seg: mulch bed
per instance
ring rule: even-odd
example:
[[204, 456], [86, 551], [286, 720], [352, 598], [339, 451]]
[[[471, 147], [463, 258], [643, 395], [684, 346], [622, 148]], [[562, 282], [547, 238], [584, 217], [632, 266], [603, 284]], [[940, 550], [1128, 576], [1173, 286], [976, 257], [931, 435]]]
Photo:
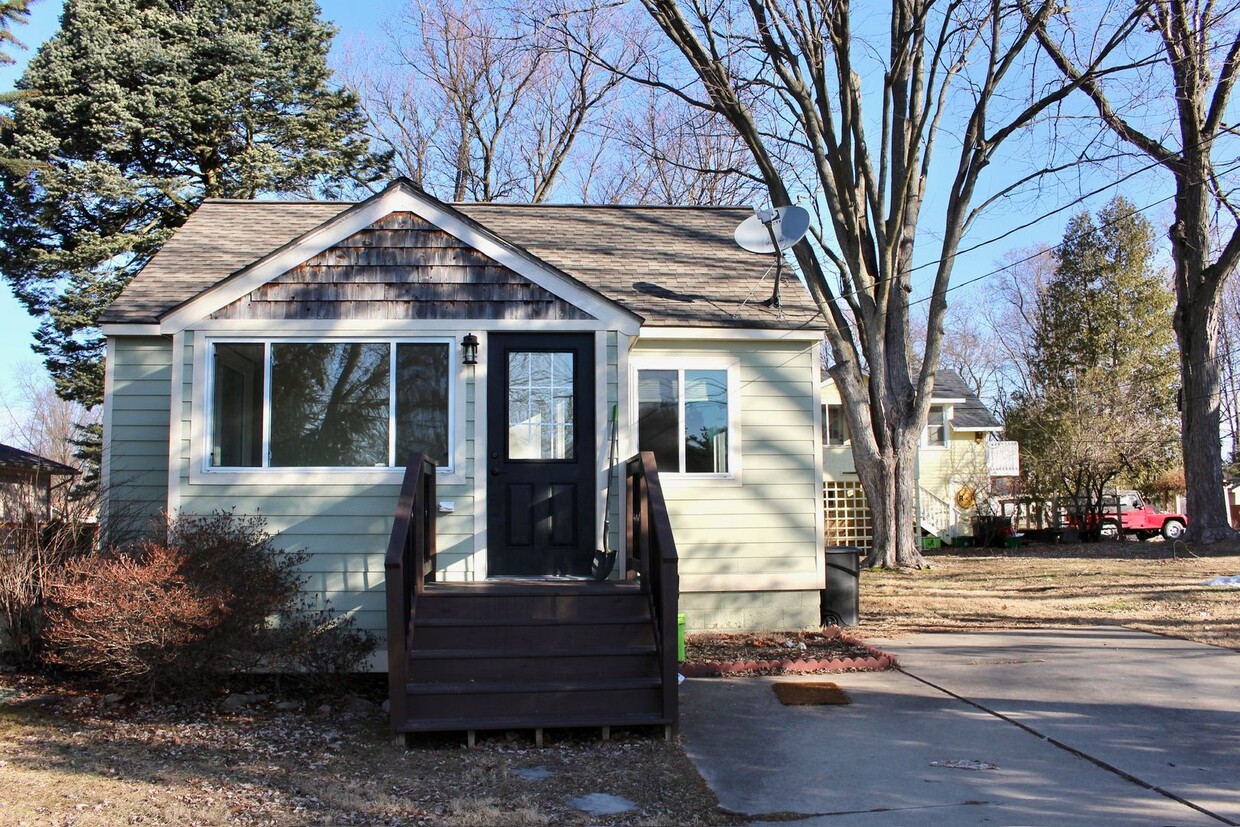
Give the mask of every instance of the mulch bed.
[[680, 672], [687, 677], [811, 674], [840, 672], [881, 671], [896, 667], [895, 658], [845, 633], [837, 627], [827, 627], [820, 631], [802, 631], [753, 634], [698, 633], [686, 636], [686, 661], [680, 665]]

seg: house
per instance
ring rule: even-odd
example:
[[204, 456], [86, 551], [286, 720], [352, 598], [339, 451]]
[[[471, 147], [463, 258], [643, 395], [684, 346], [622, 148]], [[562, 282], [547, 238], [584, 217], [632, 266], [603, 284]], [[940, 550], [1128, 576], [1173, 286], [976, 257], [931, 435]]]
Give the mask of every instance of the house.
[[30, 513], [42, 522], [54, 518], [52, 491], [56, 488], [66, 483], [79, 473], [75, 468], [12, 446], [0, 444], [0, 524], [14, 524]]
[[[992, 478], [1019, 475], [1019, 456], [1017, 443], [993, 439], [1002, 425], [956, 372], [940, 368], [936, 373], [930, 408], [917, 459], [918, 500], [921, 528], [925, 535], [948, 541], [973, 534], [972, 521], [977, 514], [979, 500], [990, 491]], [[870, 514], [853, 459], [848, 428], [837, 386], [825, 374], [822, 383], [823, 451], [825, 528], [827, 545], [851, 545], [868, 549], [871, 537]]]
[[[408, 709], [435, 694], [441, 720], [393, 720], [397, 732], [449, 727], [482, 714], [461, 699], [479, 678], [460, 664], [465, 649], [494, 662], [500, 644], [527, 653], [555, 637], [557, 658], [604, 634], [583, 616], [647, 610], [624, 589], [655, 587], [646, 554], [659, 552], [674, 565], [664, 582], [693, 629], [816, 626], [824, 577], [817, 352], [822, 330], [816, 307], [794, 278], [784, 285], [782, 307], [768, 307], [771, 259], [740, 251], [732, 236], [748, 209], [478, 204], [445, 204], [403, 179], [360, 203], [207, 200], [123, 292], [101, 319], [107, 343], [103, 468], [110, 510], [263, 514], [280, 545], [307, 549], [309, 588], [390, 641], [390, 673], [458, 675], [444, 687], [410, 687]], [[587, 579], [606, 524], [620, 556], [609, 584]], [[549, 682], [529, 680], [505, 702], [530, 714], [491, 722], [550, 720], [531, 698]], [[437, 655], [410, 652], [408, 665], [392, 638], [418, 625], [418, 642], [452, 638]], [[559, 710], [580, 725], [600, 706], [560, 695]], [[533, 672], [574, 676], [582, 670], [544, 658]], [[405, 459], [419, 452], [434, 460], [433, 474], [419, 461], [407, 472]], [[670, 533], [647, 533], [663, 508]], [[676, 618], [654, 618], [660, 642]], [[645, 451], [658, 462], [655, 480], [639, 459]]]

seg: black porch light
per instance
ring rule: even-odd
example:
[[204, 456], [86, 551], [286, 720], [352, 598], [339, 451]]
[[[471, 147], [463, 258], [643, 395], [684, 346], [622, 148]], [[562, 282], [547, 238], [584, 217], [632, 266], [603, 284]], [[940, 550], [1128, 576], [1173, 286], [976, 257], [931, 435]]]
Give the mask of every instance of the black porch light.
[[463, 354], [463, 364], [467, 366], [473, 366], [477, 365], [478, 352], [479, 346], [479, 339], [471, 332], [464, 337], [461, 343]]

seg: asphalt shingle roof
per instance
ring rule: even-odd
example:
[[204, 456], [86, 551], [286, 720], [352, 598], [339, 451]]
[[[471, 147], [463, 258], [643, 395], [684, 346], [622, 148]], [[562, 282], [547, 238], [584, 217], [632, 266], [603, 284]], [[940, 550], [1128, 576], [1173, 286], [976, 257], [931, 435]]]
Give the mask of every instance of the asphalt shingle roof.
[[991, 412], [958, 373], [952, 370], [940, 368], [936, 373], [933, 399], [963, 398], [964, 403], [954, 403], [952, 425], [955, 430], [964, 431], [986, 428], [996, 428], [1001, 425]]
[[79, 473], [76, 469], [64, 464], [12, 446], [0, 444], [0, 468], [7, 469], [16, 469], [34, 471], [39, 470], [54, 475], [75, 475]]
[[[821, 327], [821, 319], [805, 287], [785, 268], [782, 287], [783, 313], [761, 305], [771, 294], [770, 268], [775, 258], [744, 252], [733, 241], [734, 228], [753, 213], [747, 208], [725, 208], [458, 204], [451, 207], [501, 238], [657, 326], [677, 325], [789, 329]], [[206, 200], [102, 316], [102, 323], [154, 323], [165, 313], [353, 206], [342, 202], [281, 202]]]
[[[953, 416], [952, 425], [955, 430], [962, 431], [993, 428], [1000, 428], [1001, 424], [970, 387], [956, 371], [940, 367], [935, 373], [935, 382], [932, 394], [932, 402], [963, 399], [965, 401], [953, 403]], [[821, 376], [823, 382], [829, 381], [830, 377], [824, 365]]]

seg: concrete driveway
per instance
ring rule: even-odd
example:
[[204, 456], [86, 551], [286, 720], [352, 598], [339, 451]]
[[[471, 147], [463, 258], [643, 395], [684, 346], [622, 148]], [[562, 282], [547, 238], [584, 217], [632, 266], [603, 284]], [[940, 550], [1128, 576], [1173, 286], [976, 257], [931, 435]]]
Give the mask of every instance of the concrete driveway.
[[[784, 825], [783, 814], [801, 814], [798, 825], [1240, 825], [1240, 653], [1113, 627], [959, 634], [928, 634], [872, 642], [900, 659], [901, 671], [787, 678], [691, 679], [681, 687], [682, 727], [687, 752], [726, 809]], [[846, 690], [851, 705], [783, 707], [770, 689], [777, 680], [831, 680]]]

